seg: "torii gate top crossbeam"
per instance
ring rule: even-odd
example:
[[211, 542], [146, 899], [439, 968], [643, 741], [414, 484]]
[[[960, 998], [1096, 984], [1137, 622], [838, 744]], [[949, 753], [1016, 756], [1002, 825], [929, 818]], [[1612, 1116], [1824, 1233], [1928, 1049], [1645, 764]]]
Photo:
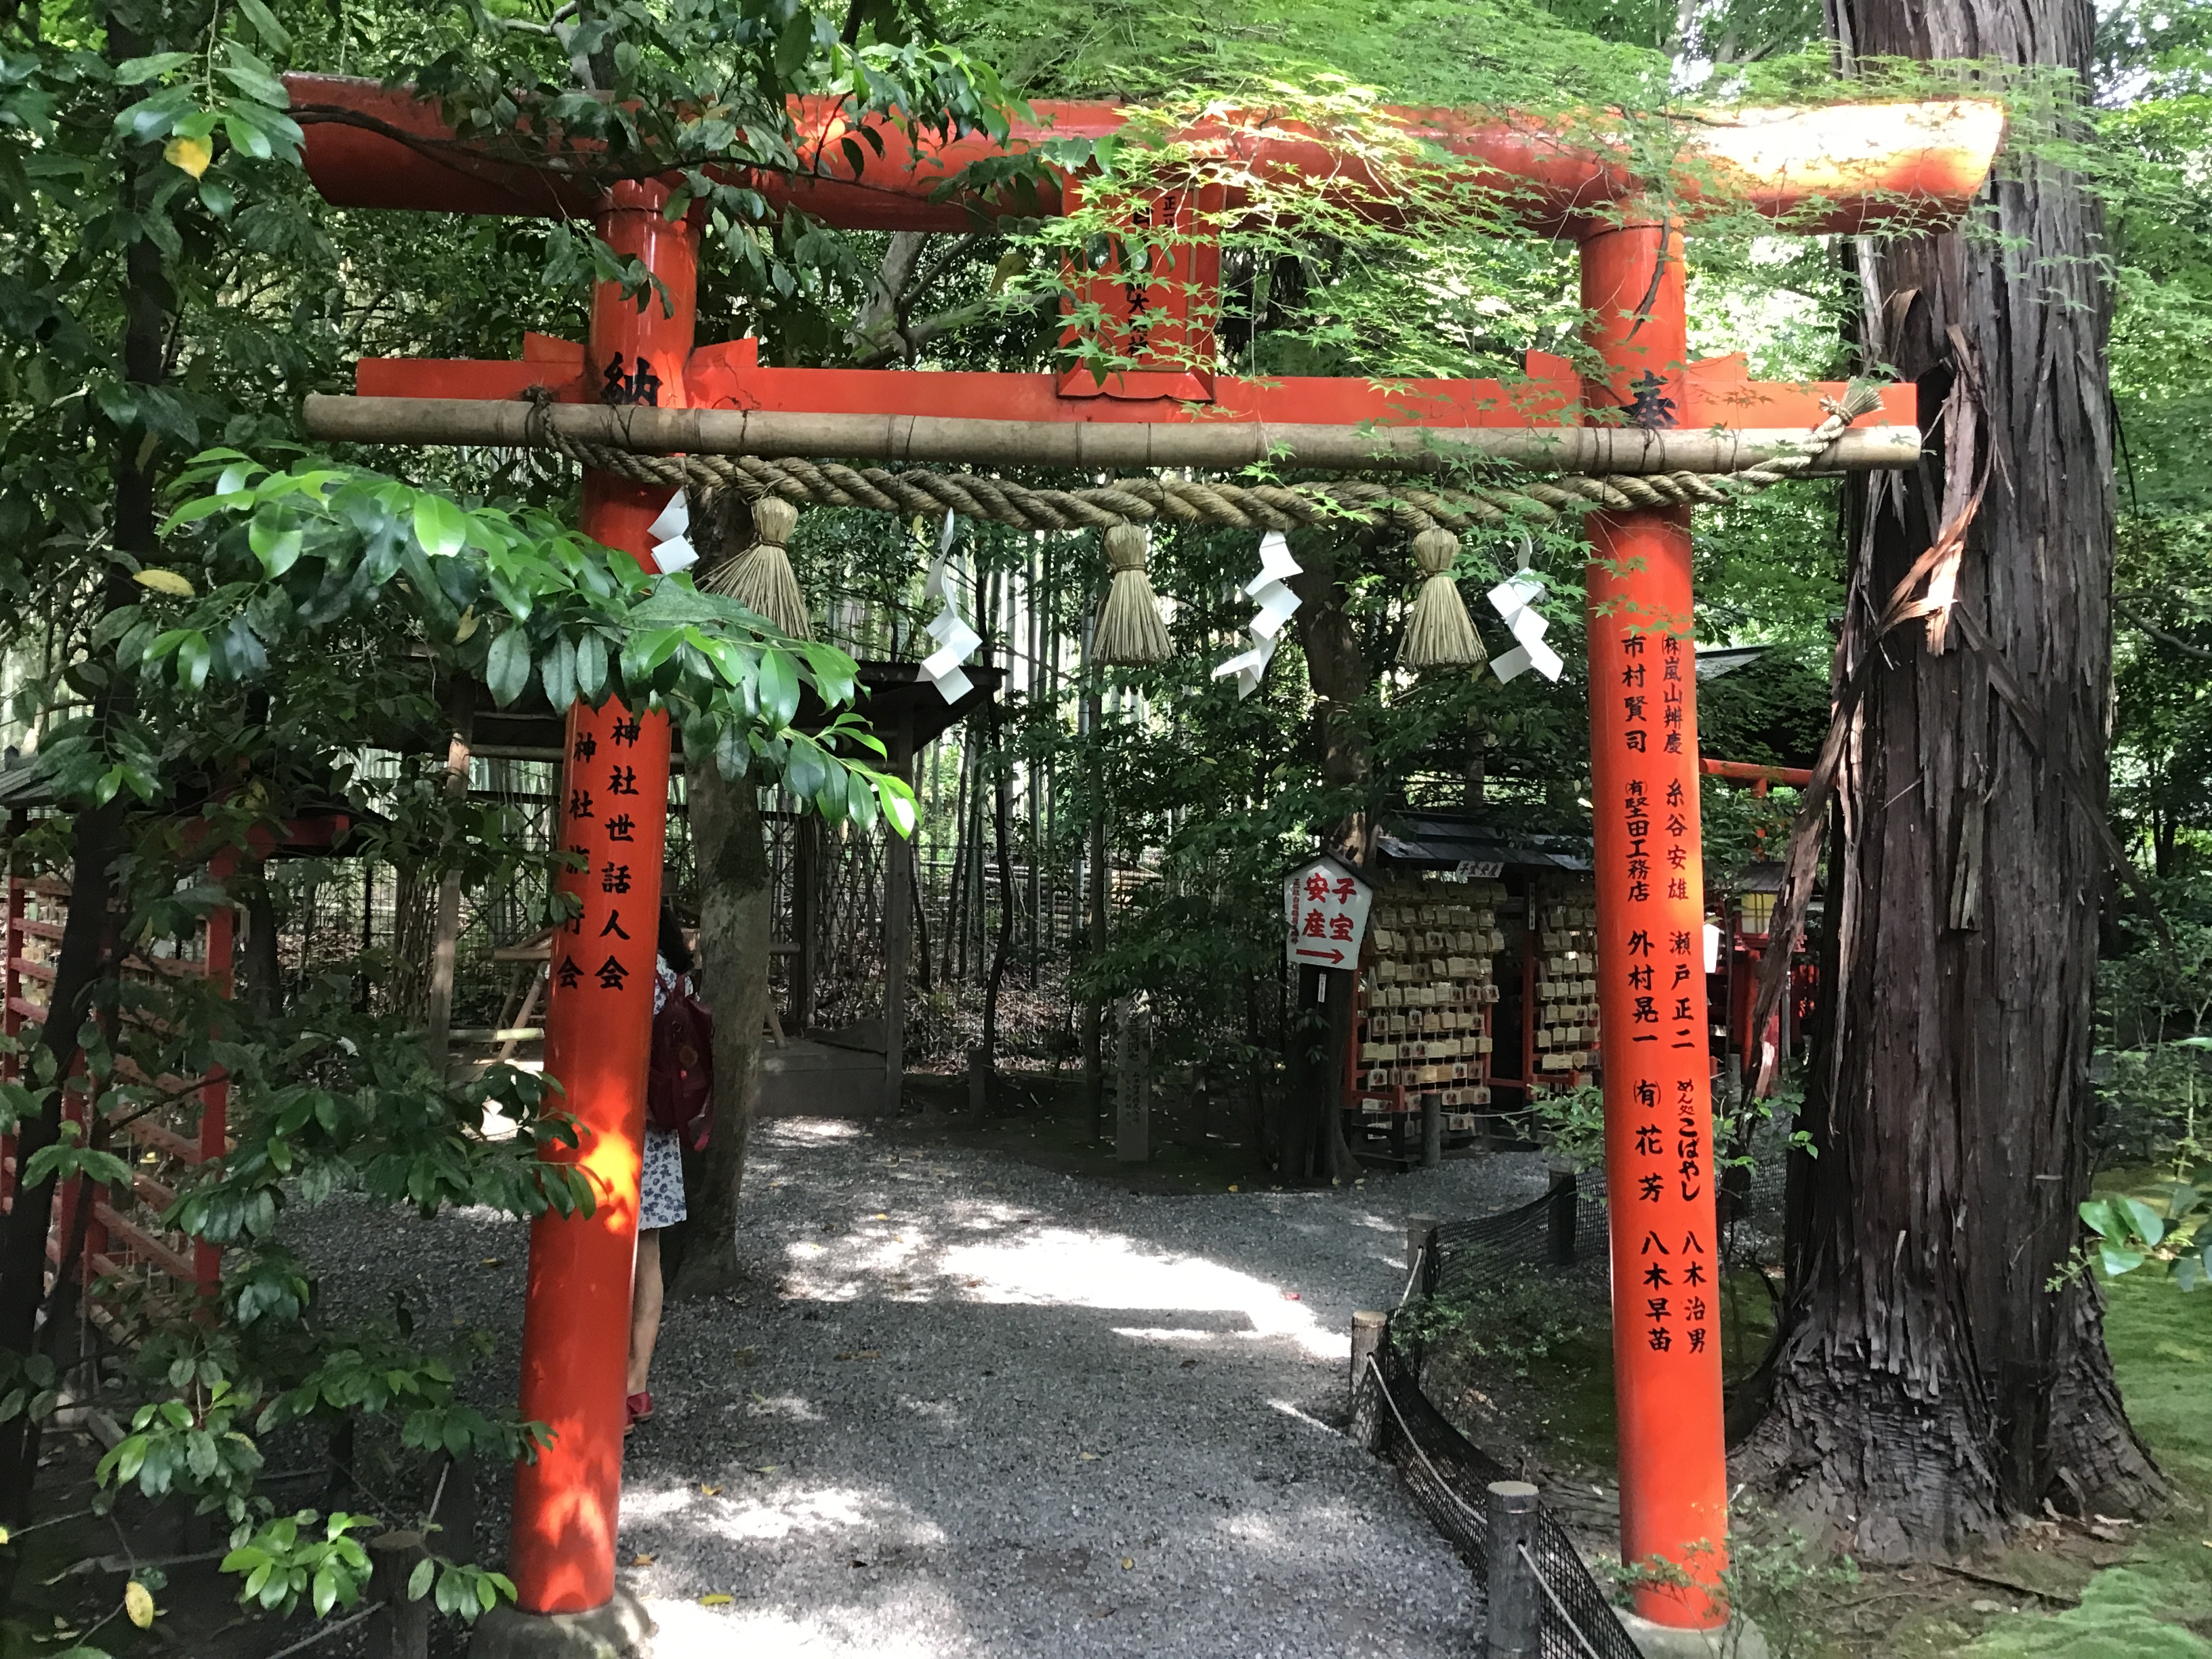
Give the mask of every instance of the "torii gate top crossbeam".
[[[1668, 187], [1679, 201], [1741, 204], [1802, 232], [1858, 233], [1884, 223], [1942, 224], [1962, 214], [1984, 179], [2005, 132], [2003, 108], [1993, 101], [1952, 100], [1743, 111], [1701, 119]], [[602, 196], [584, 169], [562, 173], [495, 157], [480, 145], [459, 142], [433, 101], [363, 79], [297, 74], [284, 77], [307, 138], [306, 165], [317, 190], [333, 205], [528, 216], [592, 214]], [[803, 155], [818, 155], [817, 173], [806, 179], [757, 173], [743, 180], [775, 206], [793, 204], [833, 227], [868, 230], [965, 231], [990, 204], [932, 195], [970, 163], [1026, 150], [1049, 138], [1104, 137], [1126, 125], [1124, 110], [1109, 102], [1038, 102], [1001, 144], [977, 133], [944, 139], [872, 120], [886, 154], [856, 176], [836, 140], [858, 128], [836, 101], [805, 98], [791, 104]], [[1651, 187], [1632, 177], [1619, 153], [1597, 141], [1477, 111], [1399, 109], [1408, 137], [1431, 143], [1467, 166], [1449, 185], [1493, 189], [1529, 228], [1553, 234]], [[1193, 128], [1177, 137], [1235, 162], [1237, 172], [1283, 185], [1300, 179], [1376, 220], [1395, 216], [1390, 185], [1364, 164], [1297, 124], [1255, 117]], [[1059, 191], [1048, 183], [1026, 212], [1065, 210]]]

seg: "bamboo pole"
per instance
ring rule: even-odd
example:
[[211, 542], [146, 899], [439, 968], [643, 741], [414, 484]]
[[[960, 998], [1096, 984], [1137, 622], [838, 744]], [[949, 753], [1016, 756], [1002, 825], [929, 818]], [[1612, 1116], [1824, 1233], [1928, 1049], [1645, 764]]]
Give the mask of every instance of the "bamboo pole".
[[[1028, 421], [865, 414], [817, 414], [420, 398], [367, 398], [309, 394], [302, 408], [307, 434], [324, 441], [504, 447], [546, 447], [550, 430], [568, 439], [649, 453], [831, 458], [912, 464], [1020, 465], [1081, 470], [1181, 467], [1231, 471], [1264, 462], [1287, 468], [1432, 471], [1467, 464], [1505, 464], [1583, 474], [1727, 473], [1806, 447], [1803, 429], [1668, 430], [1627, 427], [1476, 427], [1276, 424], [1247, 421], [1156, 422]], [[1837, 473], [1915, 465], [1922, 444], [1917, 427], [1855, 425], [1821, 453], [1814, 471]]]

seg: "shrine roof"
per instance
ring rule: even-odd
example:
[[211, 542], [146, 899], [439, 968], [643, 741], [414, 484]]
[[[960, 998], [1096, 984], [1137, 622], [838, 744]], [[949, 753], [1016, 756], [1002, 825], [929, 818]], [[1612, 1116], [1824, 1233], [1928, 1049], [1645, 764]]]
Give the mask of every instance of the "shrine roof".
[[[974, 689], [950, 705], [914, 662], [876, 660], [859, 663], [859, 681], [867, 693], [855, 707], [874, 733], [890, 744], [906, 732], [905, 741], [915, 750], [979, 709], [1006, 679], [1003, 667], [972, 665], [963, 667]], [[565, 715], [555, 712], [533, 682], [532, 692], [510, 708], [478, 709], [472, 724], [477, 752], [519, 758], [558, 758], [565, 748]], [[828, 711], [811, 690], [805, 690], [793, 724], [803, 731], [816, 731], [827, 723]], [[443, 730], [425, 727], [410, 735], [408, 746], [418, 751], [444, 750], [448, 740]], [[680, 771], [683, 759], [679, 747], [673, 763]]]
[[1462, 864], [1587, 873], [1591, 868], [1591, 845], [1589, 837], [1514, 830], [1487, 821], [1486, 816], [1469, 811], [1400, 811], [1389, 814], [1376, 841], [1377, 861], [1386, 872], [1390, 866], [1454, 869]]

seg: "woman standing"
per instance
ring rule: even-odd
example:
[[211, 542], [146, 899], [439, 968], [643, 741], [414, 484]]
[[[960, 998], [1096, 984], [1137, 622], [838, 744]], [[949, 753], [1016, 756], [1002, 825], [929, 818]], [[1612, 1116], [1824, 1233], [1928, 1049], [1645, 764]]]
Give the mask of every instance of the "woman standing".
[[[687, 1217], [680, 1138], [676, 1131], [647, 1123], [645, 1130], [629, 1358], [626, 1431], [653, 1415], [653, 1403], [647, 1382], [663, 1307], [660, 1230], [684, 1221]], [[656, 1018], [690, 972], [694, 960], [672, 905], [664, 900], [659, 918], [654, 1006]]]

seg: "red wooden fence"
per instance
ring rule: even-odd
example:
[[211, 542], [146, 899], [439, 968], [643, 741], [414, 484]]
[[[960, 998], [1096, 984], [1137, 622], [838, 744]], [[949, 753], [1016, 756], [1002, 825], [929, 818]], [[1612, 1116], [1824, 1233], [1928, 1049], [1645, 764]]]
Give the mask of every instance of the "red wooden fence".
[[[131, 1060], [118, 1058], [118, 1073], [129, 1082], [147, 1082], [177, 1098], [175, 1104], [136, 1116], [137, 1107], [118, 1111], [113, 1126], [92, 1124], [90, 1103], [80, 1090], [65, 1092], [63, 1115], [131, 1164], [132, 1179], [128, 1189], [93, 1188], [81, 1179], [66, 1182], [58, 1195], [47, 1247], [49, 1261], [58, 1269], [88, 1191], [93, 1205], [78, 1269], [88, 1288], [104, 1279], [159, 1292], [167, 1284], [198, 1293], [213, 1294], [220, 1278], [221, 1249], [164, 1229], [160, 1219], [189, 1173], [227, 1148], [228, 1086], [219, 1073], [198, 1085], [169, 1075], [149, 1080]], [[10, 875], [7, 880], [1, 1030], [19, 1042], [26, 1028], [45, 1023], [70, 896], [67, 881]], [[235, 918], [229, 908], [218, 908], [204, 922], [185, 953], [170, 957], [133, 956], [126, 960], [125, 976], [143, 981], [204, 973], [225, 997], [230, 994]], [[17, 1176], [15, 1136], [0, 1137], [0, 1212], [11, 1208]], [[13, 1079], [21, 1073], [22, 1055], [0, 1058], [0, 1075]], [[125, 1012], [126, 1022], [146, 1018]]]

